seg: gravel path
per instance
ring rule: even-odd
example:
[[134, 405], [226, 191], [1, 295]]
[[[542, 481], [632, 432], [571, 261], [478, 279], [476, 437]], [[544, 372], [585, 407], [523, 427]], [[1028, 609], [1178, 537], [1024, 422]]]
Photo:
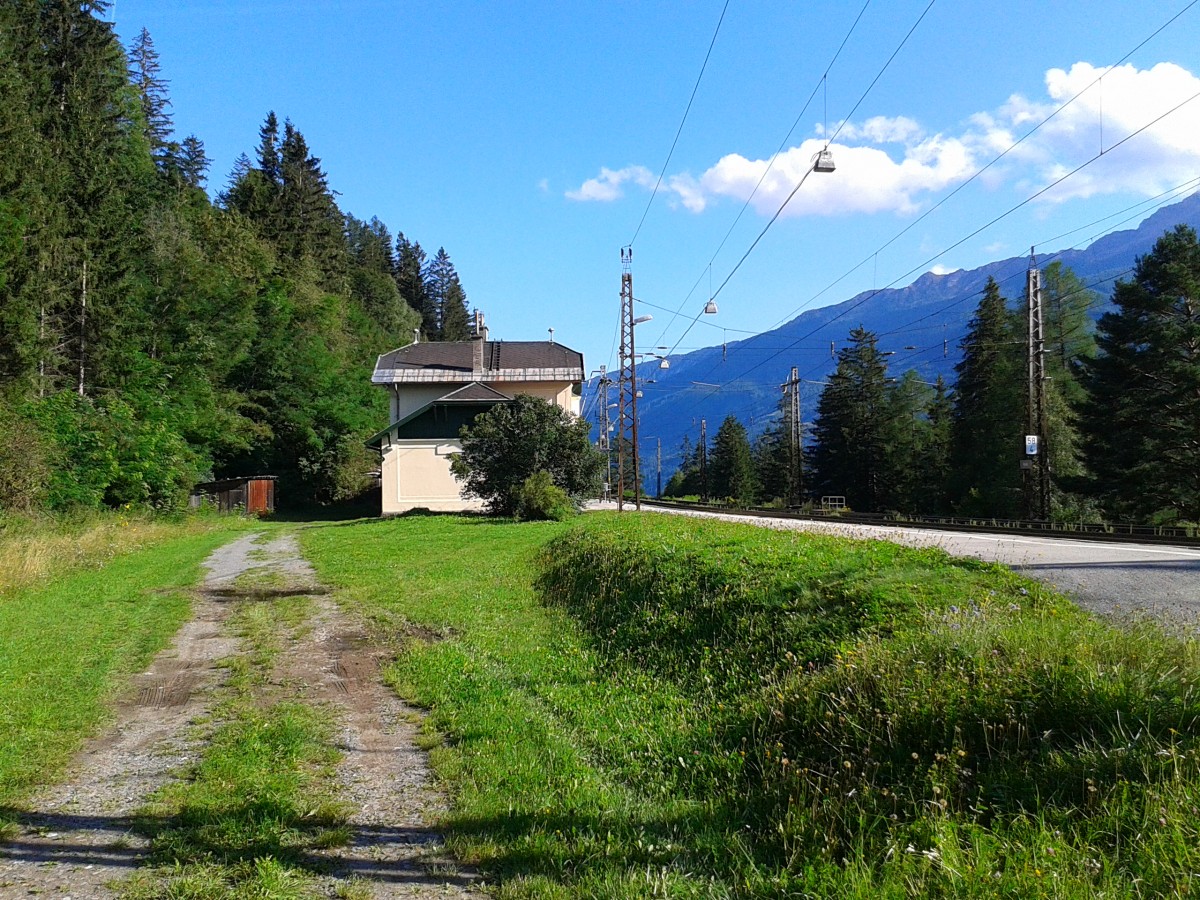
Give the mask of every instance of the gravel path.
[[195, 599], [192, 619], [179, 630], [170, 647], [158, 654], [147, 671], [136, 676], [116, 710], [116, 723], [82, 750], [62, 783], [46, 788], [29, 801], [18, 838], [0, 845], [0, 897], [45, 896], [82, 900], [115, 896], [105, 885], [130, 873], [144, 855], [147, 841], [133, 831], [132, 814], [179, 769], [197, 759], [204, 736], [188, 726], [211, 710], [216, 690], [225, 675], [218, 662], [238, 650], [238, 642], [224, 633], [223, 625], [231, 606], [219, 591], [248, 566], [256, 535], [248, 535], [215, 551], [207, 562], [205, 588]]
[[[312, 614], [277, 663], [271, 684], [283, 694], [334, 707], [341, 726], [337, 748], [344, 754], [338, 772], [342, 798], [355, 809], [349, 820], [354, 832], [350, 846], [329, 850], [323, 855], [335, 872], [323, 882], [332, 897], [347, 878], [369, 884], [376, 900], [429, 896], [446, 897], [479, 896], [477, 875], [458, 866], [443, 853], [441, 838], [428, 824], [446, 812], [445, 798], [435, 789], [426, 753], [416, 748], [420, 716], [382, 683], [381, 672], [390, 655], [373, 643], [369, 634], [327, 596], [314, 592]], [[282, 561], [292, 575], [316, 585], [315, 574], [291, 547], [293, 553]]]
[[259, 544], [260, 535], [247, 535], [213, 552], [191, 619], [145, 673], [136, 677], [117, 710], [116, 723], [81, 752], [63, 783], [45, 789], [30, 800], [17, 838], [0, 846], [0, 898], [39, 896], [85, 900], [118, 896], [109, 885], [126, 877], [144, 860], [148, 842], [133, 830], [132, 814], [159, 788], [199, 757], [207, 737], [205, 730], [190, 726], [213, 710], [224, 680], [220, 661], [241, 649], [223, 626], [228, 614], [245, 592], [236, 581], [247, 572], [265, 573], [286, 586], [279, 594], [312, 593], [314, 611], [277, 660], [269, 689], [275, 698], [290, 696], [330, 706], [340, 726], [339, 748], [345, 755], [337, 773], [347, 801], [354, 807], [352, 844], [324, 852], [320, 860], [333, 874], [318, 880], [326, 896], [343, 896], [349, 881], [379, 900], [397, 897], [468, 897], [482, 894], [475, 875], [445, 858], [439, 837], [428, 824], [445, 810], [444, 798], [434, 789], [426, 755], [415, 747], [419, 717], [382, 684], [379, 670], [388, 658], [361, 627], [325, 595], [290, 534]]

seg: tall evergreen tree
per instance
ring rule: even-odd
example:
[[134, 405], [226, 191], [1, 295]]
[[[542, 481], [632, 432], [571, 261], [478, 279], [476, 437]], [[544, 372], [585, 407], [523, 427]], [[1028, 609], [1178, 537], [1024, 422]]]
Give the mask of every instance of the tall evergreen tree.
[[729, 414], [722, 423], [714, 439], [712, 452], [709, 460], [710, 492], [717, 498], [731, 498], [740, 505], [746, 506], [753, 503], [757, 494], [757, 484], [753, 456], [745, 428], [735, 416]]
[[426, 256], [419, 243], [409, 241], [404, 234], [400, 233], [396, 241], [396, 262], [395, 279], [401, 297], [409, 307], [421, 315], [422, 328], [428, 328], [428, 322], [424, 315], [429, 305], [426, 293], [424, 275]]
[[147, 28], [143, 28], [129, 48], [129, 66], [131, 79], [140, 102], [143, 134], [159, 172], [171, 172], [176, 168], [180, 147], [173, 139], [173, 120], [169, 110], [172, 105], [169, 97], [166, 80], [162, 78], [159, 57]]
[[442, 316], [441, 333], [442, 339], [446, 341], [462, 341], [470, 339], [471, 335], [470, 320], [465, 293], [456, 273], [444, 295]]
[[402, 300], [395, 279], [396, 264], [393, 255], [393, 242], [386, 226], [375, 217], [369, 224], [347, 215], [346, 222], [347, 243], [350, 253], [350, 291], [368, 316], [388, 337], [388, 344], [393, 347], [408, 342], [412, 335], [411, 330], [419, 320], [414, 312]]
[[789, 461], [790, 438], [784, 417], [780, 416], [762, 432], [753, 445], [753, 456], [760, 499], [766, 502], [780, 500], [786, 503], [793, 494]]
[[1182, 224], [1159, 239], [1150, 253], [1138, 259], [1132, 281], [1119, 281], [1113, 293], [1114, 310], [1101, 317], [1098, 328], [1099, 355], [1087, 365], [1089, 397], [1086, 407], [1087, 459], [1094, 477], [1095, 490], [1111, 514], [1123, 518], [1159, 521], [1200, 521], [1200, 247], [1195, 230]]
[[963, 355], [955, 370], [957, 376], [952, 430], [953, 495], [956, 508], [968, 514], [1012, 517], [1020, 514], [1021, 488], [1020, 461], [1026, 420], [1026, 379], [1023, 375], [1024, 341], [995, 280], [989, 278], [982, 298], [961, 345]]
[[925, 413], [927, 425], [924, 445], [920, 452], [917, 502], [913, 511], [924, 513], [945, 515], [951, 512], [950, 496], [952, 452], [953, 403], [943, 378], [939, 375], [936, 380], [932, 397], [928, 401]]
[[927, 460], [926, 456], [931, 440], [928, 411], [933, 399], [933, 391], [922, 382], [915, 371], [909, 370], [898, 380], [889, 383], [884, 396], [883, 419], [885, 438], [883, 458], [885, 471], [881, 501], [883, 508], [906, 512], [916, 511], [926, 503], [924, 493], [927, 483], [924, 477]]
[[203, 190], [211, 163], [207, 156], [202, 141], [194, 135], [188, 135], [181, 144], [178, 160], [178, 166], [180, 174], [185, 184], [192, 188]]
[[811, 469], [818, 494], [845, 496], [853, 509], [872, 511], [879, 510], [892, 488], [887, 482], [886, 371], [885, 359], [879, 351], [875, 334], [860, 327], [849, 333], [850, 345], [838, 351], [837, 368], [818, 400]]
[[423, 330], [431, 340], [465, 340], [469, 338], [469, 320], [466, 307], [466, 297], [453, 264], [444, 248], [440, 248], [424, 272], [425, 306], [422, 310]]
[[346, 269], [346, 251], [343, 230], [344, 218], [337, 206], [318, 158], [311, 155], [304, 137], [289, 120], [285, 122], [285, 131], [280, 150], [280, 167], [282, 182], [279, 195], [277, 244], [283, 256], [298, 264], [308, 262], [315, 266], [320, 283], [327, 289], [336, 290], [343, 288]]

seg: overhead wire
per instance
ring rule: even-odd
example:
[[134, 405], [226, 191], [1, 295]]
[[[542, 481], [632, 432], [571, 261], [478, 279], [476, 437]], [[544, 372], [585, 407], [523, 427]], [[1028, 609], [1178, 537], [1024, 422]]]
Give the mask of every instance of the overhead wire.
[[[1154, 208], [1160, 208], [1175, 199], [1180, 193], [1200, 181], [1200, 176], [1177, 185], [1149, 199], [1159, 201]], [[942, 313], [983, 293], [981, 288], [970, 292], [933, 312], [917, 318], [908, 324], [915, 323]], [[1080, 290], [1090, 290], [1095, 287], [1123, 277], [1133, 272], [1131, 267], [1120, 272], [1107, 274], [1081, 286]], [[800, 338], [749, 369], [739, 372], [736, 380], [740, 381], [751, 372], [787, 350], [805, 349], [798, 343], [805, 338]], [[1138, 207], [1145, 206], [1147, 201], [1140, 202], [1117, 212], [1110, 214], [1065, 234], [1091, 227], [1096, 224], [1123, 214]], [[1039, 264], [1043, 266], [1055, 261], [1069, 250], [1074, 248], [1065, 248], [1042, 258]], [[997, 280], [998, 285], [1002, 285], [1025, 273], [1025, 267], [1021, 267]], [[821, 363], [806, 371], [802, 377], [802, 381], [812, 375], [828, 370], [828, 363]], [[722, 389], [723, 385], [716, 385], [713, 389], [693, 403], [692, 409], [707, 398], [713, 396]], [[934, 345], [902, 359], [910, 359], [941, 349]], [[1110, 233], [1137, 215], [1119, 221], [1112, 226], [1104, 233]], [[1089, 309], [1093, 309], [1098, 304], [1104, 302], [1106, 298], [1099, 296], [1089, 305]], [[883, 333], [877, 336], [886, 336], [906, 330], [906, 326], [901, 326], [892, 331]], [[708, 379], [717, 368], [713, 365], [699, 380], [703, 381]], [[826, 325], [827, 322], [804, 337], [810, 337]], [[1091, 240], [1096, 239], [1102, 235], [1094, 235]], [[1048, 243], [1051, 239], [1047, 239], [1039, 243]], [[1134, 135], [1128, 135], [1126, 140]]]
[[[1101, 151], [965, 236], [901, 275], [885, 286], [863, 294], [858, 300], [846, 306], [816, 329], [798, 338], [795, 343], [805, 340], [832, 322], [842, 318], [882, 292], [893, 287], [916, 272], [924, 269], [941, 257], [1033, 201], [1170, 115], [1200, 96], [1198, 91], [1126, 136], [1106, 150]], [[761, 361], [742, 374], [747, 374], [761, 367], [784, 351], [780, 351]]]
[[[809, 166], [775, 213], [729, 273], [716, 291], [711, 294], [709, 301], [714, 300], [723, 290], [780, 216], [807, 178], [814, 170], [813, 166]], [[926, 7], [853, 106], [850, 116], [858, 109], [903, 48], [936, 2], [936, 0], [930, 0]], [[691, 321], [675, 344], [679, 344], [704, 313], [702, 309]], [[848, 115], [839, 126], [834, 136], [839, 133], [849, 119]], [[826, 143], [831, 143], [832, 137]]]
[[1062, 103], [1043, 119], [1005, 149], [887, 241], [804, 303], [794, 309], [767, 329], [771, 330], [810, 306], [818, 299], [893, 243], [937, 210], [1037, 132], [1102, 80], [1109, 70], [1122, 64], [1200, 1], [1192, 0], [1190, 2], [1126, 53], [1102, 74]]
[[[711, 277], [711, 267], [722, 250], [786, 146], [792, 135], [811, 104], [817, 93], [827, 82], [828, 77], [846, 45], [856, 29], [872, 0], [865, 0], [864, 4], [827, 65], [823, 74], [816, 84], [782, 140], [777, 150], [772, 155], [757, 182], [709, 260], [706, 268]], [[704, 278], [703, 270], [696, 282], [665, 325], [659, 339], [665, 338], [667, 332]], [[710, 289], [710, 300], [713, 295]]]
[[666, 171], [675, 150], [693, 104], [726, 13], [730, 0], [725, 0], [717, 25], [715, 29], [703, 62], [671, 146], [659, 175], [657, 181], [633, 235], [627, 247], [631, 249], [636, 241], [663, 180]]

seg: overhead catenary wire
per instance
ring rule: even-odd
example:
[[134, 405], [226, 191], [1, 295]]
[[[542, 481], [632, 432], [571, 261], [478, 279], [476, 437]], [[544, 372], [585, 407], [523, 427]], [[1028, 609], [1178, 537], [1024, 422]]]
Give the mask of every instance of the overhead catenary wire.
[[[779, 210], [775, 210], [775, 214], [761, 231], [738, 261], [729, 274], [725, 276], [725, 281], [721, 281], [721, 286], [717, 289], [709, 296], [709, 300], [715, 300], [716, 298], [737, 273], [738, 269], [742, 268], [742, 265], [758, 245], [773, 225], [791, 202], [793, 197], [795, 197], [800, 188], [811, 173], [815, 171], [811, 166], [804, 170], [804, 173], [796, 183], [796, 185], [779, 206]], [[884, 64], [871, 80], [871, 82], [859, 97], [852, 108], [850, 114], [853, 115], [855, 110], [862, 105], [866, 98], [875, 87], [883, 76], [883, 72], [887, 72], [888, 68], [899, 54], [901, 49], [904, 49], [905, 45], [912, 36], [934, 5], [937, 0], [929, 0], [929, 4], [925, 6], [924, 10], [910, 28]], [[676, 342], [676, 346], [681, 343], [695, 325], [697, 321], [704, 314], [702, 310], [696, 314], [682, 334]], [[847, 116], [838, 127], [838, 132], [844, 127], [850, 116]], [[832, 143], [832, 138], [825, 143]], [[834, 137], [837, 136], [835, 131]], [[1195, 1], [1200, 3], [1200, 0]]]
[[670, 149], [668, 153], [653, 190], [633, 235], [627, 247], [631, 249], [636, 241], [659, 189], [678, 143], [709, 61], [728, 8], [730, 0], [725, 0], [722, 10], [699, 73], [696, 80]]
[[[1062, 103], [1010, 145], [887, 241], [804, 303], [794, 309], [767, 329], [776, 327], [810, 306], [818, 299], [904, 235], [998, 163], [1100, 82], [1107, 71], [1123, 64], [1135, 53], [1156, 37], [1200, 1], [1192, 0], [1126, 53], [1103, 73]], [[1100, 156], [1105, 152], [1102, 148]]]
[[[847, 306], [816, 329], [798, 338], [796, 344], [807, 339], [833, 321], [837, 321], [883, 291], [891, 288], [916, 272], [924, 270], [933, 262], [1054, 188], [1101, 158], [1174, 113], [1200, 96], [1197, 92], [1127, 135], [1108, 149], [1093, 156], [952, 244], [894, 279], [886, 286], [864, 294], [861, 298]], [[784, 351], [780, 351], [752, 366], [743, 376], [761, 367]]]
[[[710, 258], [706, 268], [710, 281], [709, 300], [713, 297], [711, 289], [711, 267], [729, 239], [789, 141], [819, 90], [826, 85], [828, 77], [846, 45], [856, 29], [872, 0], [866, 0], [813, 89], [764, 169], [760, 177]], [[700, 276], [664, 326], [659, 338], [660, 342], [703, 280], [705, 272], [701, 272]]]
[[[764, 365], [784, 352], [791, 350], [801, 349], [800, 342], [805, 339], [814, 335], [830, 322], [825, 322], [818, 328], [783, 348], [766, 359], [761, 361], [750, 368], [738, 373], [738, 380], [742, 379], [761, 366]], [[1200, 176], [1184, 182], [1157, 195], [1150, 200], [1159, 200], [1155, 208], [1160, 207], [1172, 201], [1177, 195], [1188, 187], [1200, 182]], [[932, 313], [926, 314], [914, 320], [910, 324], [921, 321], [934, 315], [939, 315], [944, 312], [973, 298], [979, 296], [982, 292], [982, 288], [968, 293], [947, 305], [940, 308]], [[1120, 272], [1114, 273], [1110, 273], [1087, 284], [1083, 285], [1082, 289], [1089, 290], [1096, 286], [1125, 276], [1135, 270], [1127, 269]], [[1083, 228], [1088, 228], [1100, 222], [1122, 215], [1132, 209], [1145, 205], [1146, 201], [1140, 201], [1140, 202], [1117, 212], [1101, 218], [1093, 222], [1073, 230], [1080, 230]], [[997, 280], [997, 284], [1003, 284], [1023, 274], [1027, 266], [1022, 262], [1019, 268]], [[1044, 265], [1053, 261], [1064, 254], [1069, 248], [1064, 249], [1048, 255], [1044, 257], [1040, 264]], [[723, 387], [720, 384], [715, 389], [709, 392], [704, 396], [698, 398], [691, 408], [695, 408], [701, 402], [707, 398], [712, 396]], [[823, 363], [808, 370], [805, 374], [806, 377], [825, 370], [829, 367]], [[717, 366], [712, 366], [705, 374], [700, 377], [700, 380], [706, 380], [712, 377], [712, 373], [716, 371]], [[891, 287], [890, 286], [871, 292], [871, 294], [863, 298], [857, 306], [869, 299], [876, 294]], [[905, 326], [901, 326], [896, 329], [878, 336], [884, 336], [897, 333], [905, 329]], [[1108, 228], [1109, 233], [1130, 219], [1125, 219]], [[935, 346], [926, 349], [915, 355], [921, 355], [939, 349]], [[1181, 103], [1180, 106], [1195, 99], [1198, 94]], [[1135, 135], [1131, 134], [1118, 143], [1122, 143]], [[1093, 235], [1092, 239], [1093, 241], [1101, 235]], [[1053, 239], [1048, 239], [1039, 243], [1047, 243]], [[828, 321], [833, 321], [842, 316], [840, 315]], [[1150, 126], [1152, 122], [1140, 129], [1141, 130]], [[908, 356], [903, 359], [909, 359], [914, 357]], [[1052, 185], [1042, 190], [1049, 189]], [[1101, 302], [1099, 299], [1095, 302]], [[1067, 177], [1072, 173], [1068, 173]], [[1111, 152], [1111, 147], [1108, 152]]]

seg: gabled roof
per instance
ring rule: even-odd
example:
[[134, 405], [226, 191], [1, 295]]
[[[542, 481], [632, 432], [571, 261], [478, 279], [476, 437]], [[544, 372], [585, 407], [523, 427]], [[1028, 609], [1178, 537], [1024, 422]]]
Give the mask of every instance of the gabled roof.
[[427, 405], [451, 403], [503, 402], [514, 399], [484, 384], [476, 382], [464, 386], [438, 399]]
[[378, 358], [371, 382], [378, 384], [479, 381], [582, 381], [584, 377], [582, 354], [560, 344], [548, 341], [522, 342], [484, 341], [482, 349], [482, 371], [474, 371], [475, 341], [415, 343], [383, 354]]
[[[449, 407], [461, 410], [468, 410], [473, 407], [482, 412], [500, 403], [511, 402], [512, 398], [481, 383], [472, 383], [459, 388], [417, 409], [373, 435], [365, 442], [367, 447], [380, 448], [389, 435], [397, 434], [407, 426], [425, 417], [436, 407]], [[443, 437], [457, 437], [457, 428], [451, 428], [452, 433]]]

